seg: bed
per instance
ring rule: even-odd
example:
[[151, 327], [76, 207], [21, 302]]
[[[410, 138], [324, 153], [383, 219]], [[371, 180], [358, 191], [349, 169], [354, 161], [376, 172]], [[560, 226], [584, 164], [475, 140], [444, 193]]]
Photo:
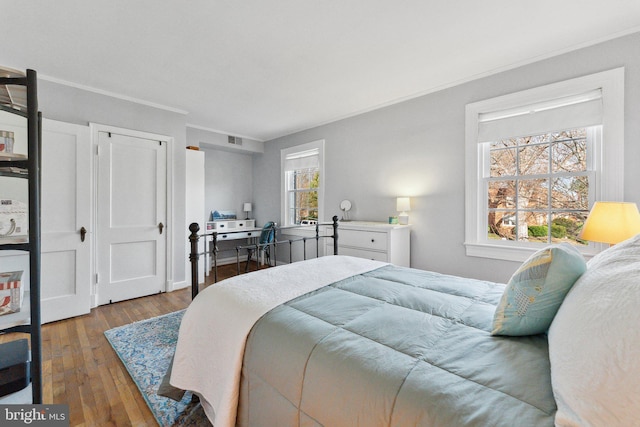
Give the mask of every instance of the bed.
[[597, 255], [587, 263], [570, 245], [551, 245], [528, 259], [507, 284], [468, 279], [343, 256], [330, 256], [268, 269], [228, 279], [206, 289], [197, 296], [183, 317], [170, 380], [172, 386], [197, 393], [210, 420], [216, 426], [337, 426], [341, 425], [506, 426], [640, 425], [640, 338], [638, 334], [640, 294], [640, 235]]

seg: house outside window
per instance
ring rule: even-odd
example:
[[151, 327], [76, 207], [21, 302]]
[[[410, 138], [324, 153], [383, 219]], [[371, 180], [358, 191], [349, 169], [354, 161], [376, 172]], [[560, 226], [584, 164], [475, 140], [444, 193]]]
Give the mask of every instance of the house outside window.
[[283, 222], [284, 226], [298, 225], [315, 221], [322, 221], [323, 183], [323, 164], [324, 140], [306, 144], [281, 150], [282, 180], [282, 200]]
[[593, 203], [600, 200], [618, 201], [623, 198], [624, 69], [617, 69], [467, 105], [466, 114], [466, 204], [465, 244], [467, 255], [521, 261], [541, 247], [550, 243], [567, 242], [574, 245], [587, 255], [597, 253], [602, 246], [579, 240], [578, 235]]

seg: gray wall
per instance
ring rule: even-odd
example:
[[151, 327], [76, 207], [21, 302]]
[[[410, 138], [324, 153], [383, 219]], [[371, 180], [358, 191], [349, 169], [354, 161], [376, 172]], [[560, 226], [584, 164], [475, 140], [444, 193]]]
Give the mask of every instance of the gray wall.
[[[187, 140], [187, 145], [199, 147], [205, 154], [205, 217], [208, 218], [212, 210], [235, 210], [239, 218], [244, 218], [243, 202], [253, 202], [253, 153], [263, 151], [263, 143], [255, 141], [244, 139], [242, 148], [229, 147], [227, 141], [227, 135], [190, 127], [186, 130]], [[253, 218], [253, 211], [250, 216]]]
[[212, 210], [235, 210], [239, 218], [245, 218], [243, 208], [244, 202], [252, 202], [253, 164], [253, 159], [251, 154], [229, 152], [218, 149], [205, 149], [205, 204], [207, 218]]
[[[244, 139], [242, 147], [227, 147], [227, 136], [215, 132], [189, 127], [187, 131], [187, 139], [188, 145], [197, 146], [205, 153], [205, 209], [204, 216], [208, 221], [212, 210], [232, 210], [236, 211], [238, 218], [245, 218], [243, 208], [244, 202], [253, 202], [253, 152], [263, 152], [263, 143]], [[228, 259], [235, 260], [235, 247], [245, 243], [236, 239], [235, 241], [221, 242], [217, 245], [220, 251], [218, 259], [220, 263]], [[250, 217], [254, 218], [254, 212], [250, 212]]]
[[411, 196], [412, 208], [409, 221], [413, 224], [411, 236], [411, 267], [495, 281], [507, 281], [519, 263], [466, 256], [464, 247], [465, 123], [465, 104], [618, 67], [625, 66], [625, 200], [640, 203], [640, 170], [637, 166], [640, 152], [640, 33], [631, 35], [480, 79], [378, 110], [267, 142], [264, 155], [255, 155], [253, 185], [257, 219], [280, 218], [280, 149], [320, 139], [325, 139], [325, 219], [340, 213], [339, 201], [346, 198], [353, 202], [352, 219], [385, 221], [389, 215], [395, 214], [395, 197], [405, 195]]
[[185, 224], [185, 160], [186, 132], [186, 115], [139, 104], [39, 79], [38, 86], [39, 108], [45, 118], [83, 125], [87, 125], [91, 122], [118, 127], [170, 136], [175, 139], [173, 154], [173, 217], [174, 239], [173, 282], [185, 281], [185, 245], [187, 234]]

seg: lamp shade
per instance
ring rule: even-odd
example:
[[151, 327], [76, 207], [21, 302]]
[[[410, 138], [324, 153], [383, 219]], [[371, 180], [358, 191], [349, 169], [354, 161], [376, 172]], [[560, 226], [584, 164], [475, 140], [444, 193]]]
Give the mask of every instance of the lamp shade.
[[252, 211], [252, 204], [250, 203], [244, 203], [243, 211], [245, 212], [249, 212]]
[[640, 215], [636, 203], [624, 202], [596, 202], [592, 208], [580, 234], [579, 238], [590, 241], [616, 244], [634, 236], [640, 233]]
[[397, 211], [402, 212], [410, 211], [410, 198], [408, 197], [398, 197], [397, 200]]

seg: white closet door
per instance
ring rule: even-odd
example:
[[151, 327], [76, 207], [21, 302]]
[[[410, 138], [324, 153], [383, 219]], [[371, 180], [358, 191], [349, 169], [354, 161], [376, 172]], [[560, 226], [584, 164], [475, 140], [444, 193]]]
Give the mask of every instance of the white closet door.
[[[42, 243], [41, 279], [42, 319], [44, 323], [89, 313], [91, 306], [91, 250], [92, 246], [91, 213], [92, 188], [91, 183], [91, 148], [89, 127], [44, 119], [43, 124], [42, 147], [41, 221]], [[81, 229], [87, 230], [83, 242]]]
[[97, 244], [98, 304], [105, 304], [165, 291], [167, 254], [166, 250], [167, 222], [166, 216], [167, 204], [167, 142], [101, 131], [98, 134], [98, 165], [97, 226], [99, 238]]

